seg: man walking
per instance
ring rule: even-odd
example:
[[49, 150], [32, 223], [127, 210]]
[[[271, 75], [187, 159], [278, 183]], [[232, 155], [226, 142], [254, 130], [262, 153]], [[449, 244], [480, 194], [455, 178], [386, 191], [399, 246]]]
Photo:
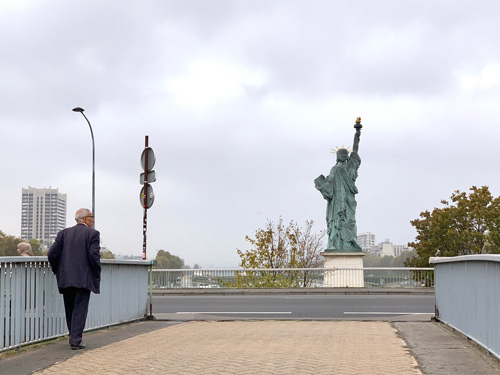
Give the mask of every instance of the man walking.
[[69, 332], [69, 343], [72, 350], [82, 349], [86, 346], [81, 342], [87, 316], [90, 293], [100, 294], [100, 275], [101, 271], [100, 256], [100, 233], [92, 227], [94, 219], [92, 212], [82, 207], [75, 214], [76, 225], [63, 230], [58, 233], [55, 241], [48, 252], [48, 260], [57, 279], [59, 291], [63, 295], [67, 325]]

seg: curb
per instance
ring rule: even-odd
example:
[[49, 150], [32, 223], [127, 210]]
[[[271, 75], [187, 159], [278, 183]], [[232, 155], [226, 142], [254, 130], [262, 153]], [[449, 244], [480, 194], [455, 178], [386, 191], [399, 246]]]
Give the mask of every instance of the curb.
[[221, 295], [411, 295], [434, 295], [434, 288], [304, 288], [298, 289], [284, 288], [280, 289], [274, 288], [245, 289], [235, 288], [226, 289], [220, 288], [180, 288], [176, 289], [153, 289], [153, 296], [166, 296]]

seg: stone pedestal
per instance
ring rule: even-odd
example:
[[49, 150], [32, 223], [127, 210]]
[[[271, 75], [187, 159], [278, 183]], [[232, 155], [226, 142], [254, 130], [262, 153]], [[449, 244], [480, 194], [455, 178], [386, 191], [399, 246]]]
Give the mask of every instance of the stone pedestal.
[[324, 287], [364, 287], [363, 257], [365, 254], [361, 252], [346, 253], [340, 252], [332, 252], [326, 251], [320, 254], [324, 257], [324, 268], [337, 268], [342, 270], [325, 271], [324, 280]]

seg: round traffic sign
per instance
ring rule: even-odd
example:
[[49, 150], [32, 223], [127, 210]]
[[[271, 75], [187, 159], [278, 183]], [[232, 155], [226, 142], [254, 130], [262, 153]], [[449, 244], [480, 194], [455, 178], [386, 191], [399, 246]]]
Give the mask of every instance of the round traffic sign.
[[155, 162], [155, 155], [153, 149], [149, 147], [146, 147], [143, 151], [141, 155], [141, 165], [142, 169], [147, 169], [145, 168], [146, 160], [146, 154], [148, 158], [148, 162], [147, 171], [151, 170], [154, 166]]
[[140, 202], [142, 207], [145, 208], [149, 209], [152, 205], [154, 201], [155, 195], [154, 197], [154, 192], [152, 186], [149, 184], [145, 184], [141, 190], [140, 193]]

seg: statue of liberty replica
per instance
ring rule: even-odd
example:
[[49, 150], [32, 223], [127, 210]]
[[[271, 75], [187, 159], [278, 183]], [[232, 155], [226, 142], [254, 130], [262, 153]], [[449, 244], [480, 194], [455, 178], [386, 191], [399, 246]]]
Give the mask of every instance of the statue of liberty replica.
[[354, 183], [358, 175], [357, 171], [361, 163], [360, 155], [358, 155], [359, 143], [361, 132], [361, 118], [358, 117], [354, 126], [355, 132], [352, 152], [350, 154], [347, 148], [337, 148], [336, 153], [336, 163], [331, 169], [330, 173], [326, 178], [322, 175], [315, 179], [315, 186], [327, 201], [327, 210], [326, 214], [328, 241], [326, 252], [338, 252], [349, 253], [362, 252], [361, 248], [357, 242], [357, 231], [355, 215], [357, 203], [354, 196], [359, 192]]

